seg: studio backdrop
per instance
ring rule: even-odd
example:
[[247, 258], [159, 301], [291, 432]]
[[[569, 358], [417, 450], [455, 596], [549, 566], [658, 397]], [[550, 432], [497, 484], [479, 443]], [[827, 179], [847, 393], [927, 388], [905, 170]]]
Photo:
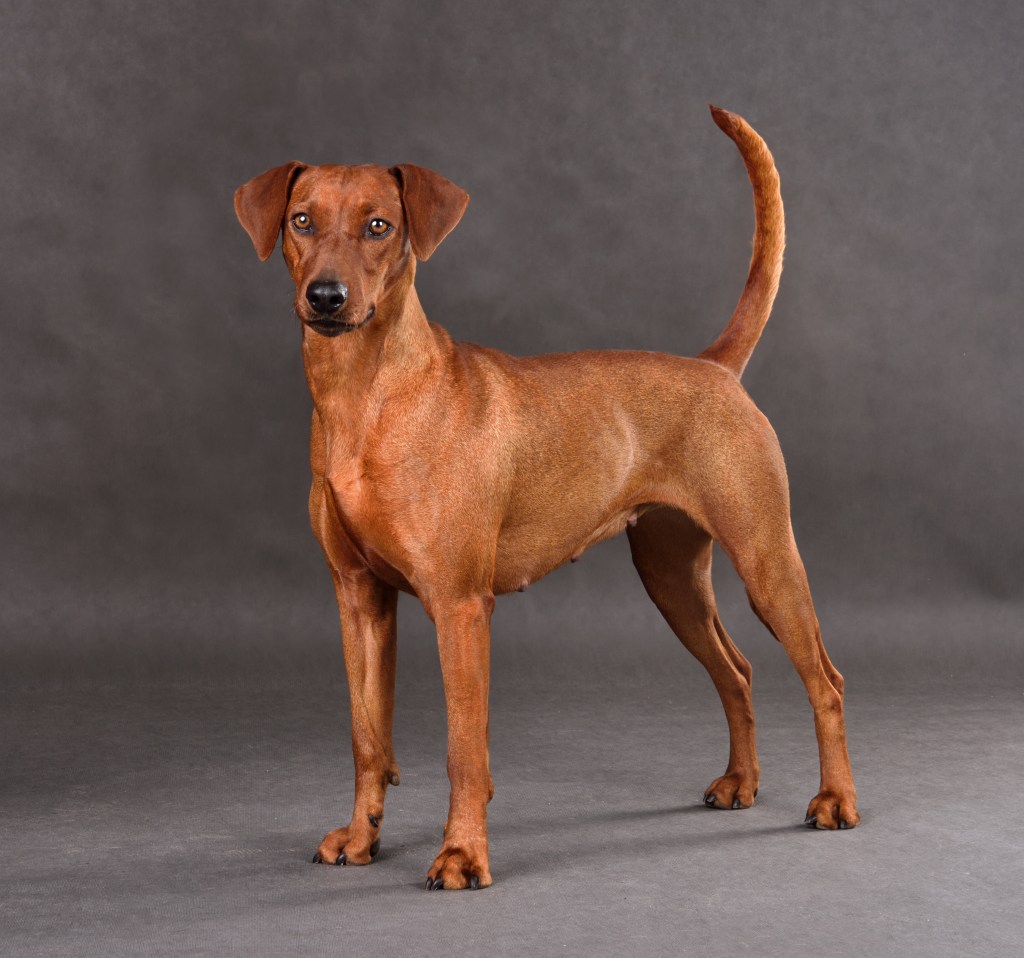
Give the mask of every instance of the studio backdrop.
[[[722, 329], [745, 282], [753, 224], [749, 185], [736, 149], [710, 122], [708, 101], [745, 115], [774, 151], [786, 203], [788, 245], [780, 298], [743, 383], [778, 431], [791, 477], [794, 521], [829, 647], [837, 663], [897, 675], [925, 664], [949, 672], [977, 667], [980, 649], [1001, 650], [1002, 676], [1019, 674], [1020, 535], [1023, 187], [1019, 8], [917, 2], [854, 12], [833, 5], [685, 4], [562, 4], [382, 3], [5, 4], [0, 39], [3, 347], [0, 351], [0, 628], [6, 677], [262, 673], [340, 661], [331, 584], [306, 518], [309, 413], [291, 287], [279, 254], [260, 265], [231, 208], [236, 186], [283, 161], [414, 163], [437, 170], [472, 194], [467, 216], [417, 277], [427, 316], [461, 338], [523, 354], [597, 347], [699, 353]], [[619, 538], [529, 591], [498, 602], [495, 656], [528, 667], [539, 647], [590, 666], [608, 657], [642, 671], [678, 650], [640, 585]], [[771, 643], [750, 614], [727, 561], [716, 560], [724, 620], [754, 659]], [[413, 603], [402, 603], [402, 656], [433, 655], [429, 624]]]

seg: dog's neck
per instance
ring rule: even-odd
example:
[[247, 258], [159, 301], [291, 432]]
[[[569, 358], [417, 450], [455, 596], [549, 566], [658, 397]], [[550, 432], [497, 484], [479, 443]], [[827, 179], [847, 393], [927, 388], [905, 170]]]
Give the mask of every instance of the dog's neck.
[[332, 338], [323, 336], [308, 327], [303, 327], [302, 350], [307, 382], [315, 406], [324, 424], [331, 424], [332, 431], [342, 430], [348, 437], [347, 447], [356, 445], [368, 425], [367, 418], [387, 392], [409, 388], [444, 351], [435, 329], [428, 323], [414, 286], [415, 267], [414, 262], [378, 302], [373, 319], [363, 327]]

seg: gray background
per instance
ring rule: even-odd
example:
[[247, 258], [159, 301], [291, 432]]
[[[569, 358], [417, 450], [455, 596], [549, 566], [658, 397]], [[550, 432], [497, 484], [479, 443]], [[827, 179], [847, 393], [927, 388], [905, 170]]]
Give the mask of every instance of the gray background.
[[[1, 347], [0, 354], [0, 668], [6, 861], [0, 927], [12, 954], [330, 953], [367, 947], [592, 953], [814, 953], [826, 934], [835, 954], [1015, 952], [1022, 923], [1004, 897], [1021, 877], [1021, 679], [1021, 306], [1024, 11], [1016, 4], [381, 3], [0, 4]], [[692, 808], [725, 759], [725, 725], [711, 685], [671, 636], [634, 576], [621, 538], [498, 606], [494, 627], [492, 864], [498, 884], [482, 896], [416, 896], [445, 810], [443, 702], [430, 624], [413, 601], [402, 601], [397, 745], [404, 785], [390, 797], [385, 859], [368, 870], [303, 868], [324, 829], [344, 820], [351, 780], [344, 684], [332, 588], [306, 520], [308, 401], [288, 278], [279, 256], [261, 266], [231, 210], [234, 188], [281, 161], [419, 163], [449, 176], [473, 195], [466, 218], [417, 278], [428, 315], [459, 337], [522, 353], [606, 346], [698, 353], [723, 327], [743, 285], [752, 231], [751, 197], [738, 154], [707, 116], [708, 100], [743, 114], [769, 142], [782, 175], [788, 230], [786, 269], [774, 315], [743, 381], [779, 433], [790, 470], [795, 524], [831, 655], [849, 681], [848, 718], [865, 828], [840, 836], [792, 831], [817, 781], [810, 710], [782, 652], [751, 616], [731, 568], [717, 563], [722, 618], [755, 667], [764, 777], [758, 808], [732, 816]]]

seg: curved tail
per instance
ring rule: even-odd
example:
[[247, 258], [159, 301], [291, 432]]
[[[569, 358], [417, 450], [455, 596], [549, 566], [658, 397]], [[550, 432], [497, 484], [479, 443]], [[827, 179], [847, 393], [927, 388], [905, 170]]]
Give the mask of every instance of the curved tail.
[[756, 220], [752, 259], [745, 287], [730, 321], [719, 337], [699, 356], [730, 369], [737, 377], [741, 376], [767, 322], [777, 293], [781, 275], [785, 240], [784, 216], [779, 177], [771, 154], [761, 137], [740, 116], [711, 105], [713, 120], [737, 145], [744, 160], [753, 188]]

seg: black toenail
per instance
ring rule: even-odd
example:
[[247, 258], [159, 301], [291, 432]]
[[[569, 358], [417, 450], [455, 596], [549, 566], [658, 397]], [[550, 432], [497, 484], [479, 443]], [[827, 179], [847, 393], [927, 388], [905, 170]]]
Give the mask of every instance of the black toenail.
[[343, 851], [338, 857], [335, 862], [335, 866], [342, 866], [346, 865], [347, 861], [346, 856]]
[[805, 820], [805, 824], [810, 828], [815, 828], [817, 824], [816, 816], [808, 816]]
[[424, 890], [431, 890], [432, 884], [432, 879], [428, 876], [425, 881]]
[[470, 888], [473, 890], [477, 890], [479, 887], [479, 877], [476, 875], [472, 875], [470, 881]]
[[439, 878], [434, 880], [430, 890], [438, 890], [444, 888], [444, 884], [443, 879]]
[[318, 864], [322, 862], [321, 854], [318, 852], [314, 854], [312, 860], [311, 858], [311, 863]]
[[851, 828], [849, 824], [845, 819], [840, 819], [839, 824], [839, 829], [846, 829]]
[[374, 815], [370, 814], [368, 816], [369, 821], [374, 828], [379, 828], [379, 821]]
[[740, 802], [738, 798], [734, 798], [732, 805], [732, 809], [738, 809], [742, 807]]
[[716, 798], [713, 793], [711, 794], [705, 795], [703, 800], [705, 805], [711, 807], [715, 806]]
[[815, 820], [815, 816], [809, 812], [805, 817], [804, 822], [806, 824], [813, 822]]
[[379, 838], [373, 842], [370, 847], [370, 852], [371, 858], [375, 857], [379, 853], [381, 845], [380, 839]]

